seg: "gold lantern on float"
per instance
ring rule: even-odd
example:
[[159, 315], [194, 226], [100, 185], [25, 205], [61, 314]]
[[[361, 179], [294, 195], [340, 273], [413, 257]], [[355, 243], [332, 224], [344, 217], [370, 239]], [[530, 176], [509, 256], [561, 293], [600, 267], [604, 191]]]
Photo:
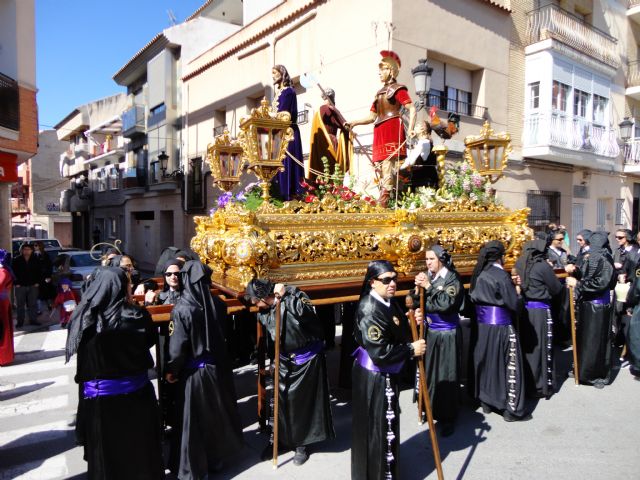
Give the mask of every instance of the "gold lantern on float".
[[230, 137], [229, 131], [225, 129], [222, 135], [216, 137], [213, 144], [207, 145], [207, 161], [211, 168], [214, 184], [226, 191], [230, 191], [239, 181], [244, 162], [243, 155], [243, 149], [238, 140], [235, 140]]
[[467, 136], [464, 141], [466, 147], [464, 153], [464, 158], [480, 175], [488, 177], [490, 183], [495, 183], [502, 175], [507, 163], [507, 159], [512, 150], [510, 139], [510, 135], [506, 133], [495, 134], [488, 121], [485, 121], [479, 135]]
[[248, 163], [248, 168], [254, 172], [261, 180], [262, 195], [265, 205], [268, 203], [270, 182], [277, 173], [284, 170], [283, 161], [288, 144], [293, 137], [293, 131], [291, 127], [290, 114], [286, 112], [272, 112], [266, 98], [262, 99], [260, 107], [252, 109], [250, 118], [241, 118], [239, 140], [244, 152], [245, 158]]

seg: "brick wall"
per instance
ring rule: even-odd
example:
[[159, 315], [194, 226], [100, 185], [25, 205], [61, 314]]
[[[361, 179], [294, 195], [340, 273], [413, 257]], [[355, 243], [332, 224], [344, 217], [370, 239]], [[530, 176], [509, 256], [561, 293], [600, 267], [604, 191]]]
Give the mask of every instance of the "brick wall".
[[0, 149], [12, 150], [13, 151], [22, 152], [26, 154], [21, 160], [25, 160], [37, 152], [38, 130], [38, 117], [36, 95], [36, 91], [23, 87], [19, 87], [20, 117], [20, 126], [19, 137], [17, 141], [7, 139], [0, 136]]

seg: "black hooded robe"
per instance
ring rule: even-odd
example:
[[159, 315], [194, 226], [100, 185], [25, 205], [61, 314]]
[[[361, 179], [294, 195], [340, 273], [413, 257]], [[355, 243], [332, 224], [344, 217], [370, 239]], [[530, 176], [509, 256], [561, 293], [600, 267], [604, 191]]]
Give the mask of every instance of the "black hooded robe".
[[[281, 323], [280, 352], [278, 429], [280, 443], [292, 448], [299, 447], [335, 438], [330, 403], [329, 388], [325, 355], [322, 349], [307, 361], [299, 365], [293, 360], [296, 352], [300, 353], [312, 345], [321, 343], [324, 336], [324, 325], [317, 316], [307, 295], [293, 286], [287, 286], [284, 295], [280, 301]], [[265, 326], [269, 335], [269, 341], [273, 343], [275, 336], [275, 307], [265, 311], [260, 311], [257, 316], [260, 323]]]
[[217, 466], [219, 461], [239, 451], [243, 446], [242, 428], [237, 408], [233, 374], [228, 359], [221, 328], [227, 307], [211, 295], [209, 273], [199, 261], [189, 261], [184, 266], [181, 275], [184, 291], [171, 312], [169, 347], [169, 356], [166, 370], [178, 378], [183, 389], [183, 406], [177, 408], [182, 414], [182, 433], [179, 474], [181, 480], [202, 479]]
[[[125, 303], [126, 283], [123, 270], [116, 268], [102, 268], [97, 273], [72, 317], [67, 346], [68, 357], [75, 352], [74, 342], [79, 339], [76, 380], [80, 386], [81, 396], [83, 383], [99, 379], [119, 379], [124, 377], [147, 374], [148, 369], [153, 368], [153, 360], [149, 351], [155, 342], [154, 325], [148, 312], [143, 308]], [[84, 457], [88, 464], [88, 478], [93, 480], [130, 479], [158, 479], [164, 477], [160, 438], [160, 416], [153, 385], [148, 381], [145, 386], [131, 393], [87, 398], [80, 397], [76, 425], [76, 435], [84, 447]]]
[[[513, 325], [494, 325], [478, 322], [478, 337], [473, 354], [475, 370], [475, 395], [480, 401], [501, 411], [506, 411], [516, 416], [522, 416], [524, 412], [525, 397], [524, 392], [525, 388], [520, 341]], [[513, 320], [519, 307], [517, 293], [509, 274], [498, 266], [490, 265], [479, 274], [475, 287], [471, 294], [471, 299], [476, 306], [483, 305], [503, 307], [509, 310]]]
[[[356, 359], [352, 371], [352, 425], [351, 476], [352, 480], [376, 480], [386, 478], [385, 473], [390, 473], [393, 478], [398, 478], [398, 459], [400, 439], [399, 416], [399, 392], [397, 374], [372, 371], [361, 366]], [[407, 318], [395, 299], [391, 299], [391, 305], [387, 306], [368, 293], [360, 298], [354, 332], [356, 343], [366, 351], [374, 364], [380, 369], [403, 362], [412, 357], [414, 351], [410, 348]], [[393, 436], [389, 448], [387, 440], [389, 422], [391, 422]], [[389, 472], [387, 458], [390, 453]]]
[[[556, 276], [552, 268], [544, 258], [545, 243], [538, 241], [528, 242], [525, 246], [525, 255], [517, 262], [516, 267], [522, 280], [522, 293], [525, 300], [525, 309], [519, 323], [519, 333], [525, 361], [524, 366], [526, 389], [528, 395], [532, 397], [541, 396], [549, 397], [554, 393], [553, 352], [553, 319], [551, 309], [554, 299], [558, 299], [564, 291], [563, 285]], [[528, 269], [525, 265], [527, 258], [530, 264]], [[537, 255], [537, 259], [530, 258]]]
[[607, 249], [608, 241], [605, 233], [595, 232], [590, 239], [590, 249], [581, 268], [581, 278], [576, 287], [576, 294], [578, 299], [578, 309], [576, 335], [580, 383], [593, 384], [597, 381], [609, 382], [611, 363], [611, 347], [610, 340], [612, 316], [612, 306], [610, 302], [610, 293], [616, 282], [615, 271], [612, 258]]
[[636, 376], [640, 376], [640, 260], [636, 265], [634, 274], [632, 287], [628, 294], [627, 305], [633, 308], [633, 313], [630, 320], [626, 339], [628, 352], [628, 358], [632, 375]]
[[458, 414], [460, 369], [461, 363], [460, 357], [462, 338], [459, 322], [459, 312], [464, 299], [464, 290], [460, 277], [456, 271], [448, 270], [444, 278], [437, 277], [425, 291], [425, 313], [427, 317], [431, 314], [450, 315], [457, 319], [458, 326], [450, 330], [439, 330], [432, 328], [427, 328], [425, 339], [428, 347], [425, 356], [425, 369], [434, 419], [446, 422], [451, 422], [455, 420]]

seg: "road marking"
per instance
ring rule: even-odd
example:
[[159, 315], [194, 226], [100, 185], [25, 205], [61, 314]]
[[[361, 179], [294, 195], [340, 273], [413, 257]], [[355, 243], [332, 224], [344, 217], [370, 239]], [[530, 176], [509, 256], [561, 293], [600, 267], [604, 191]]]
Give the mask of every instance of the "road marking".
[[[43, 442], [62, 439], [66, 437], [70, 431], [74, 431], [74, 427], [68, 426], [69, 420], [64, 420], [35, 426], [26, 428], [15, 429], [4, 432], [0, 432], [0, 448], [16, 448], [33, 445]], [[33, 433], [38, 433], [37, 441], [34, 441]]]
[[69, 405], [69, 394], [65, 394], [44, 399], [33, 400], [8, 404], [4, 401], [0, 406], [0, 418], [38, 413], [46, 411], [61, 409]]
[[36, 361], [2, 367], [0, 371], [3, 377], [13, 375], [19, 375], [35, 373], [43, 371], [49, 371], [67, 369], [71, 369], [75, 370], [75, 359], [70, 360], [69, 364], [64, 364], [64, 356], [59, 357], [54, 357], [56, 360], [50, 360]]
[[44, 480], [66, 478], [69, 472], [64, 454], [61, 454], [54, 457], [49, 458], [42, 461], [34, 461], [14, 466], [0, 472], [0, 480]]

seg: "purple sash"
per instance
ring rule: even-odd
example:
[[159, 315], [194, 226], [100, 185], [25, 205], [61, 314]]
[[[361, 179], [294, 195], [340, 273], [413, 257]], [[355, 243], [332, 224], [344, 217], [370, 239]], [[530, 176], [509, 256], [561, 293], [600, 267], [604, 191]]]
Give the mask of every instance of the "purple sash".
[[115, 379], [98, 379], [84, 382], [83, 389], [83, 394], [85, 399], [89, 399], [103, 396], [107, 396], [129, 394], [142, 388], [149, 383], [149, 379], [147, 373]]
[[551, 306], [546, 303], [541, 301], [527, 301], [526, 304], [526, 308], [535, 309], [549, 309], [550, 307]]
[[399, 362], [394, 364], [383, 367], [379, 367], [374, 364], [370, 357], [365, 349], [360, 346], [354, 351], [353, 355], [360, 366], [370, 371], [384, 373], [396, 374], [400, 372], [404, 364], [404, 361]]
[[195, 370], [200, 368], [204, 368], [207, 365], [211, 364], [215, 364], [215, 360], [212, 354], [208, 352], [206, 352], [196, 358], [192, 358], [187, 361], [184, 367], [188, 369]]
[[507, 308], [503, 307], [487, 305], [476, 305], [475, 310], [476, 308], [477, 319], [479, 323], [502, 326], [507, 325], [511, 325], [511, 313]]
[[459, 316], [457, 313], [449, 314], [428, 313], [427, 316], [431, 321], [429, 325], [429, 329], [436, 331], [447, 331], [452, 330], [458, 327], [459, 323]]
[[601, 305], [609, 305], [610, 303], [610, 295], [609, 291], [605, 291], [601, 296], [590, 300], [586, 300], [594, 304]]
[[286, 354], [280, 354], [280, 358], [284, 360], [288, 360], [292, 361], [296, 365], [302, 365], [308, 362], [323, 350], [323, 342], [320, 341], [312, 342], [312, 343], [298, 349], [292, 351]]

